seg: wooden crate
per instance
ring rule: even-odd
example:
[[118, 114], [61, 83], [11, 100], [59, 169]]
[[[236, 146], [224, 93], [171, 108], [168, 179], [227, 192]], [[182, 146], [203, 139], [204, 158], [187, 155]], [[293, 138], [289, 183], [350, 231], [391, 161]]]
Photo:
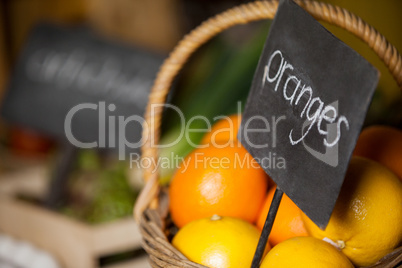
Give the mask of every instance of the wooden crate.
[[[117, 220], [110, 223], [91, 225], [80, 222], [57, 213], [16, 198], [18, 194], [28, 195], [34, 197], [42, 197], [47, 188], [48, 169], [44, 163], [36, 163], [21, 168], [16, 171], [0, 174], [0, 232], [5, 233], [19, 239], [27, 241], [52, 254], [64, 268], [91, 267], [97, 267], [99, 257], [141, 248], [141, 238], [135, 222], [132, 217]], [[147, 267], [146, 256], [111, 266], [109, 268], [140, 267]]]

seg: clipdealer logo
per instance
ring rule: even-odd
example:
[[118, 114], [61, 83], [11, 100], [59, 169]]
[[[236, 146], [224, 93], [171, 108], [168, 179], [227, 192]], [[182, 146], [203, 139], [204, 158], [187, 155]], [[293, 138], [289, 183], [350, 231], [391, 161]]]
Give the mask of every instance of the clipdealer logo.
[[[155, 113], [155, 109], [173, 109], [179, 116], [181, 125], [179, 135], [169, 143], [163, 144], [155, 144], [155, 137], [150, 136], [146, 137], [141, 136], [137, 141], [129, 141], [126, 136], [126, 127], [136, 127], [142, 131], [146, 127], [151, 129], [155, 128], [155, 121], [146, 122], [144, 118], [138, 115], [125, 116], [113, 114], [116, 110], [116, 105], [112, 103], [107, 105], [105, 101], [98, 103], [84, 103], [76, 105], [67, 113], [64, 123], [64, 128], [66, 137], [71, 144], [82, 149], [102, 148], [117, 149], [119, 160], [125, 160], [127, 156], [127, 149], [139, 149], [149, 138], [152, 147], [160, 149], [171, 147], [185, 138], [189, 145], [195, 148], [204, 148], [210, 146], [220, 147], [231, 146], [242, 146], [240, 142], [216, 143], [213, 139], [211, 144], [199, 144], [194, 142], [189, 134], [191, 132], [202, 132], [206, 133], [210, 131], [214, 122], [210, 122], [206, 117], [199, 115], [187, 120], [179, 108], [170, 104], [158, 104], [153, 106], [151, 110]], [[286, 116], [272, 116], [270, 123], [265, 117], [259, 116], [255, 116], [247, 119], [242, 130], [244, 134], [244, 141], [249, 147], [256, 148], [274, 148], [280, 145], [277, 138], [278, 126], [282, 120], [286, 120]], [[98, 117], [98, 136], [96, 140], [88, 142], [81, 141], [75, 137], [72, 128], [72, 123], [75, 117], [85, 110], [97, 111]], [[173, 154], [167, 157], [166, 156], [156, 160], [152, 159], [141, 159], [139, 153], [130, 153], [130, 162], [134, 165], [144, 167], [151, 165], [155, 167], [163, 167], [173, 168], [178, 166], [184, 159]], [[338, 165], [338, 145], [330, 147], [326, 147], [326, 151], [322, 153], [311, 147], [303, 140], [302, 144], [309, 153], [318, 159], [334, 167]], [[286, 162], [284, 158], [274, 152], [270, 152], [262, 159], [255, 159], [259, 165], [265, 168], [286, 168]], [[249, 133], [259, 132], [265, 135], [270, 135], [270, 144], [254, 144], [249, 138]], [[333, 139], [336, 134], [337, 128], [337, 124], [327, 124], [328, 139]], [[202, 120], [206, 127], [201, 129], [193, 128], [192, 124], [196, 120]], [[228, 116], [216, 116], [213, 121], [223, 120], [227, 120], [232, 127], [234, 124]], [[262, 121], [264, 128], [260, 129], [255, 129], [251, 127], [253, 121]], [[306, 120], [302, 127], [302, 131], [309, 127], [312, 121]], [[225, 129], [235, 133], [229, 133], [234, 138], [238, 132], [232, 128]], [[238, 112], [240, 113], [241, 103], [238, 103]], [[337, 108], [337, 102], [330, 104]]]

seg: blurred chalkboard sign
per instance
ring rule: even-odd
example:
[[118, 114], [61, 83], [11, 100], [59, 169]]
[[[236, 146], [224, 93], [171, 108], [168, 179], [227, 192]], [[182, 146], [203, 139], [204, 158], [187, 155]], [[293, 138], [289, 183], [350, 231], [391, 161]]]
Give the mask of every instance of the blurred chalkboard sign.
[[123, 154], [127, 153], [128, 148], [139, 147], [135, 145], [141, 140], [141, 119], [144, 112], [152, 83], [163, 60], [163, 56], [103, 39], [97, 36], [87, 28], [63, 28], [51, 25], [43, 24], [36, 27], [28, 39], [25, 47], [16, 65], [1, 111], [4, 118], [10, 122], [37, 130], [53, 136], [61, 140], [66, 140], [78, 148], [105, 148], [116, 149]]

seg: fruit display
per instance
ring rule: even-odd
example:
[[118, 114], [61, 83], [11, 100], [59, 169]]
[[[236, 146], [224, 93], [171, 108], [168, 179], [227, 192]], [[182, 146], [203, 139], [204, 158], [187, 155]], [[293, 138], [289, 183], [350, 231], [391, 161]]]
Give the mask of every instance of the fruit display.
[[[0, 234], [0, 267], [42, 267], [31, 257], [21, 266], [30, 244], [52, 255], [60, 268], [100, 267], [229, 268], [294, 268], [402, 268], [402, 37], [400, 33], [402, 1], [330, 0], [267, 0], [261, 1], [209, 0], [110, 1], [106, 0], [0, 1], [0, 173]], [[7, 234], [8, 245], [1, 243]], [[20, 241], [20, 250], [13, 244]]]
[[[134, 213], [143, 235], [143, 246], [149, 255], [151, 264], [157, 267], [236, 267], [240, 257], [249, 252], [251, 244], [235, 240], [242, 233], [230, 234], [230, 227], [223, 227], [211, 235], [208, 231], [213, 229], [210, 225], [224, 225], [225, 221], [235, 219], [253, 224], [260, 231], [271, 202], [280, 207], [267, 244], [268, 251], [263, 253], [261, 267], [399, 267], [402, 259], [402, 238], [400, 234], [402, 200], [400, 193], [402, 183], [395, 174], [400, 163], [397, 146], [401, 139], [391, 134], [380, 134], [381, 142], [376, 139], [366, 141], [363, 137], [368, 126], [380, 123], [400, 127], [399, 115], [400, 105], [384, 101], [383, 92], [388, 86], [380, 85], [372, 96], [376, 85], [370, 83], [370, 97], [359, 83], [377, 80], [373, 71], [373, 79], [364, 79], [365, 71], [348, 72], [348, 77], [358, 80], [355, 85], [345, 92], [339, 89], [351, 82], [341, 77], [333, 82], [336, 86], [321, 87], [312, 82], [311, 87], [296, 76], [280, 81], [286, 69], [297, 71], [310, 80], [308, 69], [293, 65], [289, 58], [283, 57], [273, 65], [280, 70], [274, 75], [268, 67], [272, 62], [266, 57], [272, 47], [269, 37], [259, 62], [268, 61], [266, 68], [258, 68], [251, 89], [243, 119], [247, 119], [252, 115], [262, 116], [262, 120], [282, 112], [274, 97], [264, 91], [265, 82], [278, 79], [274, 91], [283, 86], [283, 97], [290, 101], [283, 114], [291, 116], [297, 113], [308, 117], [299, 133], [304, 138], [306, 127], [328, 119], [333, 123], [339, 112], [349, 110], [352, 120], [343, 126], [338, 125], [336, 142], [341, 135], [349, 141], [335, 148], [319, 146], [314, 151], [312, 145], [323, 145], [312, 134], [309, 139], [291, 140], [292, 146], [302, 140], [304, 148], [316, 158], [336, 155], [336, 163], [322, 161], [336, 169], [326, 169], [303, 156], [294, 157], [303, 147], [287, 147], [286, 152], [296, 163], [287, 167], [288, 174], [273, 177], [283, 189], [275, 190], [275, 184], [267, 175], [262, 204], [239, 200], [249, 195], [249, 187], [255, 176], [250, 173], [239, 191], [234, 191], [231, 184], [252, 170], [237, 169], [229, 164], [229, 170], [206, 166], [194, 168], [196, 164], [207, 162], [216, 164], [233, 161], [239, 152], [236, 127], [241, 116], [231, 115], [232, 124], [223, 119], [211, 127], [203, 122], [191, 126], [205, 131], [184, 132], [185, 137], [177, 142], [175, 147], [154, 149], [149, 142], [143, 146], [144, 155], [152, 160], [168, 156], [173, 151], [179, 153], [181, 164], [172, 168], [162, 168], [155, 173], [150, 167], [144, 170], [146, 185], [137, 202]], [[170, 102], [169, 94], [176, 88], [171, 87], [181, 69], [189, 70], [187, 60], [198, 50], [220, 33], [234, 25], [250, 23], [263, 18], [271, 19], [278, 15], [276, 2], [258, 1], [230, 9], [206, 21], [183, 38], [173, 51], [159, 72], [148, 105]], [[233, 104], [228, 104], [239, 91], [225, 87], [239, 85], [239, 72], [233, 70], [234, 64], [224, 66], [220, 60], [215, 60], [215, 65], [203, 71], [215, 70], [209, 78], [192, 74], [189, 79], [193, 82], [181, 99], [186, 100], [184, 117], [194, 123], [193, 117], [206, 116], [210, 123], [214, 116], [234, 113]], [[387, 39], [358, 17], [342, 8], [315, 2], [297, 2], [326, 28], [328, 23], [335, 25], [359, 38], [378, 55], [401, 88], [400, 55]], [[306, 101], [318, 100], [317, 119], [325, 105], [311, 90], [317, 88], [337, 106], [333, 111], [331, 118], [327, 117], [312, 121], [309, 114], [314, 101], [299, 111], [294, 106], [294, 97], [300, 85], [311, 95]], [[323, 48], [339, 65], [326, 62], [326, 56], [311, 51], [316, 60], [313, 74], [321, 81], [333, 78], [337, 69], [345, 70], [346, 54], [331, 55], [335, 46], [328, 44]], [[167, 145], [179, 135], [167, 113], [152, 113], [148, 111], [145, 116], [148, 121], [163, 122], [154, 129], [145, 129], [144, 136], [161, 135], [160, 145]], [[273, 45], [281, 54], [280, 45], [288, 45], [298, 58], [311, 53], [301, 53], [301, 46], [293, 44], [287, 28], [276, 31], [280, 37]], [[246, 202], [251, 211], [260, 206], [254, 220], [243, 215], [243, 205], [235, 202]], [[288, 193], [324, 230], [317, 227], [282, 191]], [[259, 267], [260, 256], [256, 255], [252, 265], [249, 260], [240, 267]], [[297, 32], [297, 38], [314, 31], [308, 26]], [[355, 156], [350, 159], [358, 134], [364, 128], [356, 149]], [[329, 134], [329, 126], [316, 128], [320, 135]], [[321, 43], [321, 38], [310, 37], [306, 45]], [[307, 174], [304, 187], [293, 182]], [[227, 75], [216, 75], [219, 69], [233, 71]], [[293, 95], [289, 95], [289, 82], [295, 81]], [[343, 186], [333, 214], [332, 209], [343, 182]], [[364, 149], [373, 149], [373, 155], [360, 151], [359, 146]], [[317, 196], [323, 197], [321, 203], [310, 202]], [[205, 85], [202, 91], [192, 91], [200, 85]], [[346, 99], [351, 102], [347, 109], [343, 103]], [[293, 20], [288, 18], [282, 20], [283, 25]], [[189, 147], [188, 136], [195, 138]], [[220, 108], [232, 105], [231, 111]], [[262, 149], [262, 156], [271, 151]], [[248, 106], [254, 108], [252, 113], [247, 111]], [[287, 127], [297, 125], [292, 120]], [[271, 201], [274, 190], [276, 201]], [[371, 106], [367, 113], [367, 107], [372, 99]], [[330, 223], [325, 225], [332, 212]], [[229, 129], [230, 133], [225, 133], [222, 129]], [[319, 186], [318, 181], [328, 183]], [[325, 202], [330, 196], [333, 202]], [[311, 206], [303, 206], [308, 200]], [[263, 141], [265, 132], [259, 136]], [[254, 156], [257, 150], [250, 149]], [[317, 215], [323, 216], [320, 223]], [[224, 238], [219, 235], [228, 232]], [[239, 251], [238, 244], [244, 244]], [[309, 173], [314, 168], [317, 172]], [[256, 252], [261, 253], [261, 246]], [[282, 138], [286, 133], [280, 132]]]
[[[242, 115], [232, 115], [219, 120], [204, 137], [201, 142], [206, 148], [196, 149], [185, 158], [173, 176], [169, 187], [170, 205], [170, 214], [174, 224], [179, 228], [172, 241], [172, 245], [192, 261], [210, 267], [250, 267], [260, 233], [265, 221], [276, 187], [270, 178], [259, 168], [248, 168], [251, 164], [240, 167], [235, 165], [237, 158], [253, 159], [245, 157], [248, 153], [242, 146], [234, 142], [239, 124]], [[339, 197], [327, 227], [323, 231], [318, 227], [284, 194], [267, 245], [261, 267], [364, 267], [373, 265], [400, 245], [402, 241], [402, 183], [382, 155], [388, 154], [379, 152], [375, 161], [359, 156], [352, 156]], [[367, 145], [371, 142], [378, 144], [385, 144], [393, 138], [397, 148], [399, 131], [391, 128], [374, 127], [374, 135], [373, 127], [362, 130], [355, 153], [370, 156], [363, 148], [375, 150]], [[398, 154], [392, 146], [383, 146], [382, 150], [388, 150], [392, 154]], [[223, 144], [227, 145], [222, 148], [217, 148]], [[372, 136], [367, 139], [367, 132]], [[375, 133], [383, 131], [382, 135]]]

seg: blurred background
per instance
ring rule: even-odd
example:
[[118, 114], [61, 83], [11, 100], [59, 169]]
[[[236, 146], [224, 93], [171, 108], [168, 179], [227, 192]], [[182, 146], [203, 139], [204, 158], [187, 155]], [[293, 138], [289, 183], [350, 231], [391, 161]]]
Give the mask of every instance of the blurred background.
[[[40, 267], [147, 267], [145, 255], [140, 248], [139, 235], [131, 216], [135, 200], [142, 186], [140, 169], [130, 168], [128, 161], [119, 161], [114, 153], [106, 150], [78, 150], [71, 159], [63, 202], [53, 207], [53, 211], [43, 209], [41, 205], [48, 194], [50, 182], [60, 167], [60, 140], [46, 133], [0, 118], [0, 262], [7, 263], [11, 267], [34, 267], [24, 263], [24, 256], [35, 253]], [[45, 22], [67, 28], [82, 26], [88, 28], [106, 42], [118, 42], [134, 49], [142, 49], [166, 57], [182, 37], [206, 19], [231, 7], [248, 2], [243, 0], [3, 0], [0, 3], [0, 104], [8, 88], [12, 74], [32, 30], [39, 23]], [[261, 50], [269, 30], [270, 21], [263, 21], [235, 27], [217, 36], [196, 52], [183, 69], [176, 80], [169, 100], [181, 108], [186, 117], [201, 114], [211, 119], [216, 115], [235, 113], [238, 101], [245, 102]], [[402, 129], [402, 102], [401, 91], [383, 64], [370, 48], [352, 35], [338, 28], [325, 24], [323, 25], [367, 59], [381, 72], [381, 78], [364, 125], [383, 124]], [[324, 0], [329, 3], [345, 8], [361, 17], [385, 36], [398, 50], [402, 52], [402, 37], [400, 33], [402, 2], [398, 0], [377, 1], [373, 0]], [[177, 136], [179, 120], [175, 114], [166, 112], [163, 123], [163, 142], [167, 142]], [[161, 152], [162, 155], [176, 154], [184, 157], [192, 148], [187, 142], [181, 141], [173, 147]], [[162, 170], [162, 182], [168, 184], [172, 169]], [[194, 132], [191, 137], [196, 144], [202, 136]], [[31, 243], [28, 251], [25, 242]], [[47, 255], [40, 249], [52, 253]]]

